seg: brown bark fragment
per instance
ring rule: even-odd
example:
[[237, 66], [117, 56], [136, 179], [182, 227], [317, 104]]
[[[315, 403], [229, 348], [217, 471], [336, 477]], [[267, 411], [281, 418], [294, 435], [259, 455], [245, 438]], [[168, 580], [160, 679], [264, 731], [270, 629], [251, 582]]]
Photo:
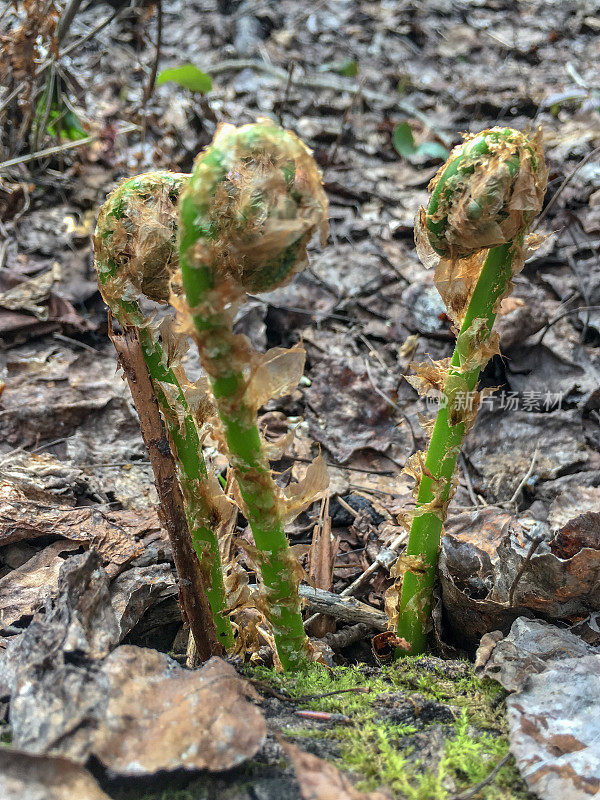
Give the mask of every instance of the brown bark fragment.
[[199, 561], [193, 549], [183, 503], [183, 498], [176, 474], [176, 469], [144, 359], [137, 331], [133, 328], [127, 328], [123, 334], [109, 334], [129, 385], [134, 403], [139, 415], [142, 435], [152, 466], [160, 502], [158, 512], [162, 523], [169, 536], [179, 580], [179, 600], [184, 620], [189, 626], [195, 639], [200, 663], [215, 655], [222, 654], [205, 588]]

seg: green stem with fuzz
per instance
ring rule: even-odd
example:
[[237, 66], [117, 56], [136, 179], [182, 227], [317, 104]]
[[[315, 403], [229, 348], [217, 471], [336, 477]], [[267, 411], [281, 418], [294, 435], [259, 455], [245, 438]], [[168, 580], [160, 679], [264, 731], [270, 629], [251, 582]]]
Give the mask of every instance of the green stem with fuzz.
[[[409, 642], [411, 655], [424, 652], [442, 527], [452, 492], [457, 460], [465, 436], [468, 417], [469, 396], [476, 388], [480, 372], [487, 358], [476, 364], [474, 340], [481, 346], [491, 334], [499, 302], [509, 289], [511, 278], [523, 266], [522, 247], [524, 236], [539, 206], [523, 211], [517, 221], [505, 226], [513, 235], [488, 251], [464, 315], [444, 387], [445, 403], [439, 409], [424, 464], [406, 555], [421, 559], [420, 569], [407, 569], [403, 577], [397, 628], [398, 635]], [[541, 206], [546, 173], [526, 139], [509, 128], [485, 132], [455, 152], [439, 175], [425, 218], [425, 226], [430, 245], [442, 258], [449, 255], [457, 261], [472, 255], [478, 248], [472, 238], [461, 252], [460, 230], [452, 230], [446, 209], [452, 210], [461, 200], [471, 238], [481, 220], [481, 234], [487, 244], [493, 213], [503, 223], [508, 219], [523, 154], [527, 157], [531, 170], [531, 182]], [[481, 183], [477, 194], [470, 194], [469, 182], [474, 180], [492, 157], [500, 160], [503, 171]], [[459, 395], [466, 395], [467, 402], [461, 404]], [[501, 157], [504, 145], [508, 152]]]
[[210, 378], [231, 461], [259, 556], [268, 617], [274, 634], [278, 655], [284, 669], [297, 668], [307, 659], [307, 640], [301, 615], [297, 573], [285, 533], [279, 493], [270, 471], [257, 426], [257, 408], [248, 395], [248, 365], [252, 358], [247, 340], [233, 333], [233, 308], [247, 291], [264, 291], [282, 284], [302, 265], [305, 248], [312, 231], [322, 223], [325, 205], [318, 171], [302, 142], [269, 122], [234, 129], [229, 126], [218, 134], [213, 144], [197, 158], [189, 185], [180, 199], [180, 270], [201, 361]]
[[[113, 192], [101, 210], [95, 239], [96, 251], [96, 264], [101, 291], [112, 312], [123, 328], [137, 327], [146, 366], [153, 383], [154, 391], [174, 450], [192, 543], [203, 570], [207, 594], [217, 631], [218, 640], [227, 651], [232, 647], [234, 639], [232, 626], [226, 613], [227, 608], [218, 539], [215, 530], [218, 519], [207, 492], [208, 472], [203, 456], [199, 434], [183, 390], [172, 368], [167, 365], [163, 349], [148, 324], [148, 320], [142, 312], [137, 299], [124, 299], [121, 294], [131, 297], [133, 285], [158, 302], [163, 302], [166, 291], [163, 285], [156, 296], [144, 285], [149, 263], [153, 262], [154, 284], [164, 284], [168, 269], [167, 260], [176, 255], [173, 224], [173, 242], [169, 242], [167, 233], [156, 250], [149, 249], [136, 259], [127, 258], [127, 249], [136, 246], [130, 239], [140, 235], [141, 223], [138, 219], [148, 208], [148, 200], [160, 191], [171, 195], [175, 201], [184, 182], [190, 176], [167, 173], [153, 173], [127, 180]], [[164, 388], [165, 383], [173, 387], [178, 414]], [[159, 231], [166, 226], [152, 220]], [[131, 269], [134, 274], [125, 275]]]

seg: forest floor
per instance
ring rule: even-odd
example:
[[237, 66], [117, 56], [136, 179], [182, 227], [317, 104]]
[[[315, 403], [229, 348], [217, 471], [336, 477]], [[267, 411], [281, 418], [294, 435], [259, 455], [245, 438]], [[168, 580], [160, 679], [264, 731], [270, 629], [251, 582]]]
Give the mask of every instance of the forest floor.
[[[462, 133], [497, 125], [542, 131], [549, 172], [548, 211], [537, 231], [547, 236], [521, 272], [499, 318], [502, 356], [495, 356], [482, 374], [482, 386], [494, 388], [466, 441], [442, 549], [431, 659], [377, 666], [367, 633], [334, 655], [342, 670], [283, 682], [271, 670], [243, 667], [257, 689], [268, 736], [205, 775], [173, 769], [149, 780], [102, 768], [108, 762], [78, 739], [91, 711], [70, 725], [63, 708], [60, 726], [40, 744], [31, 725], [12, 740], [35, 754], [62, 754], [92, 769], [109, 797], [199, 798], [360, 798], [462, 798], [508, 754], [509, 740], [518, 764], [508, 759], [474, 798], [529, 797], [527, 785], [543, 797], [587, 797], [600, 788], [598, 738], [583, 730], [574, 751], [587, 754], [547, 768], [559, 783], [534, 775], [515, 733], [517, 702], [506, 719], [505, 691], [469, 665], [484, 633], [509, 630], [518, 617], [537, 617], [583, 636], [580, 666], [597, 682], [600, 545], [600, 148], [599, 20], [593, 0], [443, 0], [383, 2], [333, 0], [303, 4], [290, 0], [163, 0], [159, 70], [190, 62], [213, 77], [213, 89], [204, 96], [165, 82], [139, 110], [156, 55], [157, 17], [149, 8], [132, 15], [102, 2], [84, 4], [65, 39], [67, 48], [116, 11], [115, 18], [60, 59], [74, 107], [92, 141], [48, 156], [6, 167], [0, 164], [0, 377], [5, 384], [0, 402], [0, 648], [34, 662], [33, 624], [44, 641], [44, 604], [61, 603], [70, 571], [92, 569], [81, 552], [96, 549], [103, 572], [103, 592], [110, 596], [118, 629], [115, 644], [143, 646], [185, 660], [186, 637], [181, 628], [169, 543], [157, 522], [153, 477], [126, 385], [119, 375], [93, 267], [91, 236], [104, 197], [123, 177], [157, 169], [189, 172], [195, 154], [210, 142], [218, 122], [241, 124], [268, 115], [299, 135], [314, 150], [330, 203], [330, 236], [325, 248], [312, 247], [310, 266], [283, 289], [250, 298], [236, 324], [259, 350], [302, 342], [307, 354], [305, 377], [294, 393], [263, 408], [262, 423], [274, 435], [294, 423], [296, 439], [274, 468], [284, 482], [300, 478], [319, 451], [329, 465], [332, 531], [338, 542], [330, 591], [341, 593], [402, 533], [396, 515], [412, 504], [412, 479], [400, 473], [410, 455], [428, 444], [419, 416], [435, 412], [406, 381], [411, 363], [450, 356], [454, 339], [431, 273], [417, 260], [412, 221], [442, 160], [418, 149], [426, 141], [450, 149]], [[290, 525], [289, 536], [305, 568], [319, 503]], [[389, 573], [382, 566], [360, 586], [355, 596], [381, 612]], [[304, 750], [334, 762], [351, 776], [348, 783], [282, 746], [276, 730]], [[394, 131], [409, 122], [417, 148], [401, 157], [394, 146]], [[25, 155], [29, 146], [6, 135], [1, 161]], [[16, 734], [14, 700], [5, 688], [6, 741]], [[15, 687], [16, 667], [4, 659], [0, 687]], [[371, 689], [318, 700], [302, 697], [357, 686]], [[296, 716], [299, 706], [335, 715], [324, 722]], [[101, 797], [78, 772], [83, 800]], [[192, 378], [201, 370], [191, 349], [184, 363]], [[67, 595], [61, 612], [71, 619], [79, 600]], [[564, 721], [591, 714], [588, 697]], [[295, 703], [272, 694], [273, 686], [295, 697]], [[5, 133], [17, 125], [0, 110]], [[10, 33], [12, 11], [0, 22]], [[238, 535], [250, 536], [240, 515]], [[86, 637], [98, 622], [87, 616]], [[62, 670], [75, 669], [63, 653]], [[216, 470], [226, 466], [210, 451]]]

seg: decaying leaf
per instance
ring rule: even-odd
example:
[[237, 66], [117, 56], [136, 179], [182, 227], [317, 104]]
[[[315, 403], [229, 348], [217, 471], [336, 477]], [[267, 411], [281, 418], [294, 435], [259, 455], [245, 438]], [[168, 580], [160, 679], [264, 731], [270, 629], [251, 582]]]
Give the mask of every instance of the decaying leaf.
[[[0, 681], [3, 695], [10, 697], [10, 718], [15, 746], [40, 755], [66, 756], [83, 765], [92, 754], [116, 774], [139, 775], [180, 768], [221, 771], [237, 765], [257, 752], [267, 732], [262, 714], [253, 703], [255, 692], [226, 662], [214, 658], [198, 671], [186, 671], [169, 657], [156, 651], [127, 645], [115, 649], [120, 634], [105, 575], [95, 554], [88, 553], [68, 559], [61, 571], [58, 596], [49, 603], [44, 613], [38, 613], [26, 631], [12, 641], [0, 659]], [[121, 592], [123, 609], [121, 619], [132, 613], [132, 604], [127, 602], [127, 592]]]
[[[600, 568], [600, 543], [597, 535], [590, 540], [585, 527], [594, 515], [591, 511], [572, 520], [568, 525], [569, 537], [553, 538], [549, 527], [526, 516], [518, 517], [503, 509], [489, 506], [476, 511], [459, 514], [448, 521], [443, 539], [440, 560], [440, 572], [444, 605], [447, 623], [461, 641], [473, 645], [483, 634], [496, 630], [506, 632], [518, 615], [527, 614], [573, 623], [600, 608], [596, 579]], [[573, 546], [565, 550], [567, 542]]]
[[0, 499], [0, 546], [41, 537], [56, 536], [94, 548], [98, 551], [110, 572], [114, 574], [124, 565], [143, 552], [143, 547], [138, 537], [150, 531], [159, 529], [158, 519], [154, 510], [143, 512], [120, 511], [108, 512], [92, 507], [52, 506], [29, 500], [23, 492], [13, 485], [5, 484]]
[[[600, 655], [597, 648], [592, 648], [570, 632], [540, 621], [520, 618], [513, 623], [509, 636], [496, 642], [482, 660], [480, 673], [498, 680], [507, 690], [516, 692], [507, 699], [511, 751], [531, 791], [543, 800], [582, 800], [597, 796], [600, 788]], [[483, 649], [488, 651], [488, 643], [482, 642]]]
[[51, 755], [63, 755], [81, 763], [87, 760], [94, 720], [101, 719], [106, 702], [107, 680], [98, 673], [98, 663], [117, 645], [119, 633], [116, 617], [110, 603], [107, 579], [96, 553], [91, 552], [65, 560], [60, 573], [58, 594], [33, 620], [23, 634], [13, 638], [0, 660], [0, 679], [4, 694], [10, 697], [10, 721], [13, 731], [13, 745], [33, 753]]
[[38, 320], [44, 321], [48, 319], [49, 313], [47, 306], [41, 304], [48, 299], [53, 285], [61, 279], [61, 268], [58, 262], [53, 262], [51, 269], [38, 277], [29, 279], [6, 291], [0, 293], [0, 306], [10, 310], [19, 310], [31, 312]]
[[524, 690], [508, 698], [507, 709], [510, 728], [511, 748], [520, 771], [532, 791], [543, 800], [580, 800], [597, 797], [600, 789], [600, 705], [597, 700], [600, 695], [600, 654], [556, 662], [541, 674], [531, 676]]
[[535, 446], [539, 448], [534, 471], [537, 480], [553, 480], [563, 473], [572, 471], [589, 460], [589, 453], [586, 449], [580, 411], [576, 409], [545, 412], [526, 411], [507, 405], [512, 401], [508, 399], [506, 408], [500, 414], [497, 409], [482, 408], [474, 426], [464, 445], [464, 452], [470, 463], [484, 482], [487, 490], [493, 499], [499, 502], [508, 501], [530, 467]]
[[258, 409], [271, 399], [279, 398], [288, 394], [297, 386], [303, 374], [306, 355], [304, 348], [299, 345], [291, 349], [274, 348], [263, 354], [254, 354], [251, 376], [246, 389], [246, 400], [251, 408]]
[[109, 796], [102, 791], [92, 776], [83, 768], [65, 758], [34, 755], [9, 747], [1, 747], [0, 752], [0, 796], [5, 800], [80, 800], [110, 800]]
[[286, 488], [281, 505], [283, 522], [291, 521], [310, 505], [329, 486], [329, 477], [326, 462], [320, 454], [307, 468], [304, 478], [296, 483], [292, 483]]
[[[58, 589], [59, 572], [68, 554], [78, 548], [77, 543], [65, 542], [57, 542], [47, 547], [32, 557], [21, 566], [11, 571], [0, 580], [0, 627], [11, 625], [25, 617], [31, 616], [44, 605], [47, 601]], [[5, 640], [0, 640], [0, 647], [7, 645]]]
[[132, 630], [142, 617], [147, 609], [160, 600], [177, 595], [176, 574], [169, 563], [130, 567], [114, 579], [110, 586], [110, 600], [119, 625], [121, 641]]
[[[347, 359], [332, 355], [323, 357], [311, 369], [311, 385], [305, 392], [308, 405], [308, 418], [310, 436], [329, 450], [337, 462], [344, 464], [358, 451], [368, 448], [384, 453], [395, 437], [394, 422], [390, 404], [377, 393], [363, 364], [349, 364]], [[349, 425], [349, 420], [363, 420], [361, 425]]]
[[296, 745], [280, 740], [281, 747], [291, 761], [300, 786], [301, 797], [305, 800], [390, 800], [389, 795], [378, 791], [366, 793], [357, 791], [352, 785], [351, 781], [332, 764], [309, 753], [302, 751]]
[[164, 654], [152, 650], [122, 645], [104, 661], [102, 669], [110, 684], [108, 705], [92, 746], [93, 752], [107, 768], [119, 775], [149, 775], [161, 770], [190, 769], [205, 769], [218, 772], [237, 766], [256, 754], [266, 735], [266, 726], [261, 711], [251, 702], [259, 698], [253, 688], [237, 674], [234, 667], [213, 656], [200, 670], [190, 671], [181, 668]]

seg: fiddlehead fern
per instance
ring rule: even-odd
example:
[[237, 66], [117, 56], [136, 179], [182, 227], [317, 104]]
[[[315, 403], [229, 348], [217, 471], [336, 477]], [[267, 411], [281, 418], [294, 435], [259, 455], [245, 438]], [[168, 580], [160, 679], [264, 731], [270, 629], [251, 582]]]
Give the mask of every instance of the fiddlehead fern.
[[285, 669], [299, 665], [306, 657], [307, 641], [300, 612], [296, 571], [284, 530], [285, 507], [272, 477], [257, 426], [257, 408], [262, 403], [255, 378], [262, 362], [244, 337], [233, 334], [233, 311], [248, 291], [265, 291], [282, 285], [306, 264], [306, 246], [315, 230], [327, 231], [326, 202], [319, 171], [307, 148], [293, 135], [268, 120], [238, 128], [222, 126], [211, 146], [197, 157], [190, 182], [183, 191], [180, 202], [180, 267], [194, 336], [202, 363], [210, 378], [232, 464], [259, 555], [268, 616], [274, 632], [279, 658]]
[[[110, 194], [100, 212], [94, 240], [96, 269], [103, 298], [122, 327], [137, 327], [145, 362], [152, 380], [155, 395], [172, 442], [193, 545], [200, 560], [219, 641], [228, 650], [233, 643], [233, 631], [225, 611], [226, 605], [218, 541], [215, 533], [224, 499], [213, 476], [209, 477], [202, 453], [201, 443], [193, 413], [182, 387], [184, 376], [177, 363], [177, 346], [161, 347], [158, 335], [139, 305], [141, 295], [161, 304], [168, 303], [172, 277], [178, 268], [177, 235], [177, 202], [182, 187], [189, 179], [189, 175], [157, 172], [126, 180]], [[163, 345], [173, 338], [164, 329]]]
[[437, 415], [426, 457], [421, 454], [414, 455], [408, 471], [417, 477], [417, 503], [413, 517], [406, 557], [399, 560], [394, 576], [402, 579], [397, 632], [411, 644], [411, 654], [423, 653], [442, 526], [454, 489], [456, 462], [465, 434], [474, 422], [480, 397], [475, 391], [481, 369], [498, 349], [498, 336], [491, 330], [501, 301], [512, 289], [511, 279], [524, 264], [524, 239], [534, 217], [540, 211], [546, 185], [546, 171], [539, 134], [531, 139], [510, 128], [495, 128], [467, 138], [466, 142], [455, 149], [430, 185], [431, 197], [427, 210], [421, 208], [416, 224], [417, 248], [425, 264], [436, 254], [441, 258], [436, 268], [435, 281], [458, 331], [456, 347], [450, 362], [416, 365], [417, 378], [410, 381], [422, 391], [443, 387], [444, 402]]

